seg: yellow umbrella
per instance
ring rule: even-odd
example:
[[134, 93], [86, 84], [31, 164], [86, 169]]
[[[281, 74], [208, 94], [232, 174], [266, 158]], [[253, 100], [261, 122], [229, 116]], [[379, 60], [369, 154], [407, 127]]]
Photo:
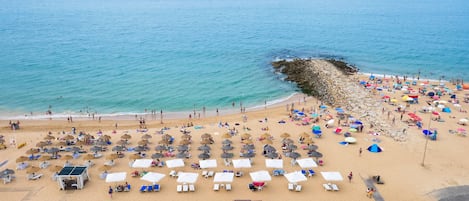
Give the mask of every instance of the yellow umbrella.
[[98, 170], [103, 171], [107, 171], [111, 169], [111, 166], [102, 165], [104, 166], [100, 166], [98, 169]]
[[152, 136], [148, 134], [146, 134], [141, 137], [143, 139], [147, 139], [152, 138]]
[[133, 154], [128, 157], [133, 160], [138, 159], [140, 159], [142, 157], [138, 154]]
[[261, 137], [265, 138], [269, 138], [272, 136], [268, 133], [265, 133], [261, 135]]
[[269, 144], [269, 145], [273, 144], [272, 140], [268, 139], [264, 139], [266, 140], [262, 140], [263, 144]]
[[224, 133], [222, 136], [223, 139], [227, 139], [232, 137], [230, 133]]
[[190, 140], [192, 136], [190, 135], [182, 135], [181, 138], [181, 139], [185, 140], [184, 139]]
[[284, 133], [279, 136], [282, 138], [286, 138], [290, 137], [290, 134], [288, 133]]
[[138, 145], [144, 146], [148, 144], [150, 142], [147, 140], [142, 140], [138, 142]]
[[38, 172], [40, 169], [40, 168], [35, 166], [31, 166], [27, 168], [26, 171], [27, 174], [30, 174]]
[[105, 159], [109, 160], [113, 160], [118, 158], [118, 155], [116, 154], [111, 154], [105, 157], [107, 158]]
[[42, 161], [46, 161], [51, 159], [51, 156], [41, 156], [38, 160]]
[[205, 138], [205, 139], [201, 141], [201, 144], [210, 144], [211, 142], [209, 139]]
[[192, 143], [188, 140], [186, 139], [179, 142], [180, 145], [185, 145], [190, 144]]
[[57, 139], [55, 137], [51, 135], [46, 135], [48, 136], [44, 137], [44, 140], [52, 140]]
[[121, 136], [121, 139], [129, 139], [132, 137], [128, 134], [125, 134]]
[[39, 141], [41, 142], [36, 143], [36, 147], [41, 147], [41, 148], [48, 145], [48, 143], [43, 141]]
[[88, 154], [84, 156], [83, 159], [84, 160], [88, 160], [95, 159], [95, 158], [93, 154]]
[[246, 139], [251, 137], [251, 134], [245, 133], [241, 135], [242, 140], [243, 139]]
[[39, 152], [39, 150], [37, 149], [32, 148], [28, 150], [27, 149], [26, 154], [34, 154]]
[[19, 163], [29, 160], [29, 158], [25, 156], [21, 156], [15, 160], [17, 161], [15, 162]]
[[75, 137], [71, 135], [68, 135], [66, 136], [62, 139], [69, 140], [73, 140]]
[[244, 142], [242, 143], [247, 144], [253, 144], [253, 141], [251, 139], [247, 139], [242, 141]]

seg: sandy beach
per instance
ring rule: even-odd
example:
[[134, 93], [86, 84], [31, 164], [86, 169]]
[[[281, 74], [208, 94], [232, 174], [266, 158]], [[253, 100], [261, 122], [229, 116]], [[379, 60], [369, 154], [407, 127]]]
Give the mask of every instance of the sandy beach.
[[[466, 170], [469, 165], [469, 160], [465, 160], [467, 139], [463, 134], [448, 131], [468, 128], [458, 124], [458, 120], [469, 117], [464, 111], [468, 108], [468, 104], [463, 102], [466, 91], [454, 91], [460, 102], [458, 108], [450, 103], [444, 103], [453, 111], [449, 113], [438, 111], [441, 121], [429, 120], [437, 116], [431, 112], [423, 113], [419, 111], [428, 106], [427, 99], [433, 104], [433, 99], [428, 96], [419, 96], [419, 103], [410, 104], [402, 118], [396, 110], [398, 106], [408, 104], [402, 98], [405, 91], [397, 90], [389, 90], [375, 91], [361, 87], [369, 93], [368, 98], [373, 100], [383, 108], [381, 117], [397, 130], [405, 130], [406, 140], [397, 141], [390, 137], [379, 134], [364, 121], [364, 132], [350, 132], [357, 142], [353, 144], [341, 144], [349, 127], [342, 127], [344, 131], [340, 134], [333, 133], [338, 126], [337, 113], [334, 106], [327, 105], [319, 122], [303, 125], [301, 121], [292, 121], [289, 117], [292, 102], [295, 109], [304, 110], [306, 114], [321, 111], [319, 101], [312, 97], [307, 97], [305, 102], [301, 93], [284, 102], [275, 105], [246, 112], [192, 119], [166, 119], [162, 125], [158, 117], [142, 116], [146, 121], [147, 132], [138, 132], [140, 122], [136, 120], [110, 119], [104, 117], [101, 121], [86, 119], [76, 119], [71, 123], [65, 119], [53, 120], [20, 120], [20, 129], [13, 131], [9, 125], [9, 121], [0, 121], [0, 135], [4, 135], [6, 150], [0, 150], [0, 163], [8, 160], [0, 169], [14, 169], [16, 178], [12, 182], [0, 185], [0, 191], [5, 200], [15, 201], [26, 200], [143, 200], [151, 199], [168, 200], [198, 200], [202, 201], [229, 200], [298, 200], [371, 200], [366, 195], [370, 177], [380, 174], [383, 185], [372, 183], [376, 189], [374, 200], [439, 200], [437, 190], [449, 187], [469, 185], [469, 175]], [[225, 170], [244, 171], [244, 176], [234, 178], [231, 192], [224, 189], [213, 191], [213, 177], [205, 178], [199, 175], [195, 185], [196, 191], [178, 193], [176, 179], [169, 176], [171, 169], [167, 167], [149, 167], [146, 171], [167, 174], [159, 183], [161, 187], [160, 192], [139, 192], [140, 186], [151, 184], [137, 177], [131, 177], [130, 172], [143, 169], [129, 167], [129, 156], [135, 152], [124, 152], [125, 157], [116, 159], [116, 164], [108, 172], [128, 172], [126, 181], [133, 187], [129, 192], [116, 192], [111, 199], [108, 194], [108, 187], [118, 183], [108, 183], [98, 177], [102, 171], [98, 170], [106, 161], [105, 157], [116, 152], [110, 151], [123, 134], [131, 135], [129, 147], [136, 147], [144, 134], [151, 134], [148, 155], [156, 153], [155, 148], [163, 135], [157, 132], [164, 127], [171, 128], [164, 133], [174, 137], [173, 146], [177, 146], [182, 139], [181, 126], [191, 122], [195, 126], [186, 128], [192, 137], [191, 158], [184, 160], [185, 166], [173, 170], [200, 173], [205, 170], [191, 168], [191, 164], [199, 162], [197, 147], [201, 146], [201, 136], [206, 133], [211, 134], [214, 141], [211, 145], [211, 159], [217, 159], [217, 167], [206, 170], [217, 172]], [[82, 190], [60, 190], [57, 182], [52, 180], [53, 173], [48, 169], [41, 169], [37, 172], [44, 176], [37, 180], [28, 180], [26, 170], [16, 170], [16, 159], [22, 156], [27, 156], [26, 151], [33, 147], [51, 132], [56, 138], [70, 134], [72, 127], [97, 137], [100, 130], [103, 135], [111, 136], [112, 145], [108, 145], [108, 151], [103, 152], [104, 157], [92, 161], [96, 164], [89, 168], [90, 178]], [[301, 192], [289, 191], [287, 179], [283, 176], [274, 176], [261, 191], [251, 192], [247, 185], [252, 182], [249, 172], [266, 170], [272, 173], [273, 169], [265, 166], [265, 158], [262, 154], [265, 142], [258, 139], [266, 132], [273, 137], [272, 144], [282, 155], [284, 169], [287, 173], [302, 170], [298, 165], [291, 166], [291, 159], [282, 154], [282, 133], [289, 133], [302, 158], [307, 158], [307, 150], [303, 150], [298, 140], [301, 134], [307, 132], [320, 152], [325, 165], [312, 168], [316, 174], [299, 183], [302, 187]], [[234, 155], [233, 159], [239, 159], [242, 145], [241, 136], [245, 133], [250, 133], [256, 152], [251, 168], [239, 169], [225, 165], [221, 156], [223, 135], [233, 128], [237, 130], [237, 134], [231, 137]], [[421, 119], [423, 129], [433, 128], [438, 130], [437, 140], [427, 140], [417, 126], [406, 122], [410, 119], [409, 112], [414, 113]], [[340, 187], [340, 191], [325, 191], [323, 184], [328, 183], [319, 172], [336, 171], [340, 172], [344, 180], [331, 182]], [[318, 138], [311, 134], [312, 125], [321, 126], [322, 136]], [[383, 151], [379, 153], [368, 152], [367, 148], [376, 142]], [[334, 125], [325, 128], [327, 112], [335, 119]], [[84, 153], [79, 158], [70, 160], [75, 166], [84, 164]], [[63, 166], [65, 160], [50, 160], [51, 165]], [[450, 95], [442, 95], [440, 100], [451, 101]], [[27, 161], [30, 165], [39, 166], [40, 161]], [[421, 80], [414, 86], [408, 86], [416, 89], [426, 80]], [[353, 171], [352, 181], [348, 182], [347, 175]], [[219, 122], [228, 123], [230, 127], [220, 127]], [[444, 83], [449, 89], [457, 88], [450, 83]], [[83, 149], [90, 153], [90, 146], [84, 145]], [[422, 167], [422, 161], [426, 143], [425, 161]], [[397, 99], [393, 105], [386, 100]], [[367, 76], [362, 75], [360, 80], [368, 80]], [[27, 143], [23, 148], [16, 148], [23, 143]], [[16, 147], [9, 142], [15, 139]], [[58, 152], [63, 156], [71, 153]], [[388, 85], [392, 85], [393, 80], [389, 79]], [[57, 144], [58, 140], [52, 140], [53, 145]], [[165, 161], [175, 158], [161, 158]], [[243, 115], [248, 119], [243, 122]], [[359, 154], [360, 147], [364, 152]], [[37, 153], [43, 155], [50, 155], [46, 153]], [[386, 94], [390, 98], [383, 98]], [[282, 120], [286, 123], [277, 123]]]

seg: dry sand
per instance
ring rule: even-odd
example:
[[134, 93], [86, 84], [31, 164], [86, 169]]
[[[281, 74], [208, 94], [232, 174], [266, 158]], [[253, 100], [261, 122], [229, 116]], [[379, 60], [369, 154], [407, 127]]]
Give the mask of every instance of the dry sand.
[[[379, 193], [385, 200], [437, 200], [431, 192], [442, 188], [469, 184], [469, 160], [466, 160], [468, 138], [448, 133], [449, 128], [455, 130], [461, 126], [455, 123], [461, 118], [468, 117], [467, 113], [461, 113], [451, 105], [452, 113], [441, 113], [444, 123], [432, 121], [430, 127], [439, 129], [439, 135], [436, 141], [429, 140], [426, 155], [425, 166], [421, 165], [426, 140], [419, 129], [399, 121], [400, 114], [391, 111], [391, 117], [396, 116], [396, 128], [406, 128], [409, 137], [406, 142], [397, 142], [388, 137], [369, 135], [370, 128], [366, 127], [364, 133], [354, 133], [358, 143], [344, 146], [337, 143], [344, 140], [343, 135], [333, 134], [333, 128], [324, 128], [324, 120], [317, 124], [322, 127], [324, 135], [320, 138], [314, 138], [315, 144], [319, 146], [318, 152], [323, 153], [324, 166], [314, 168], [318, 174], [299, 184], [303, 186], [302, 192], [287, 191], [288, 182], [283, 176], [273, 177], [264, 190], [259, 192], [251, 192], [246, 186], [252, 181], [248, 173], [257, 170], [273, 170], [265, 167], [265, 157], [261, 155], [262, 143], [256, 138], [265, 132], [260, 128], [268, 126], [270, 134], [274, 135], [273, 146], [281, 150], [280, 135], [286, 132], [290, 134], [296, 145], [300, 145], [297, 140], [299, 135], [304, 132], [311, 133], [311, 126], [300, 126], [289, 120], [285, 104], [294, 102], [297, 109], [318, 108], [318, 101], [310, 97], [305, 104], [299, 95], [279, 105], [255, 111], [247, 111], [248, 121], [243, 123], [241, 114], [235, 114], [189, 120], [185, 119], [171, 119], [160, 125], [159, 119], [146, 118], [149, 131], [152, 151], [147, 152], [151, 155], [161, 136], [155, 133], [164, 126], [172, 128], [167, 133], [175, 137], [176, 146], [181, 139], [181, 132], [175, 126], [192, 122], [196, 125], [203, 125], [203, 129], [189, 128], [193, 139], [191, 159], [185, 159], [186, 167], [177, 170], [202, 173], [202, 170], [193, 170], [189, 165], [199, 160], [196, 156], [201, 152], [196, 149], [200, 144], [200, 134], [211, 133], [215, 141], [212, 145], [212, 155], [218, 162], [218, 167], [212, 170], [236, 170], [232, 167], [226, 167], [220, 157], [222, 136], [228, 129], [218, 127], [218, 121], [227, 122], [233, 127], [235, 121], [241, 125], [236, 127], [240, 134], [246, 133], [242, 129], [244, 125], [252, 129], [248, 133], [252, 134], [257, 153], [252, 169], [243, 169], [245, 175], [240, 178], [235, 178], [230, 192], [223, 190], [213, 192], [213, 179], [199, 177], [196, 183], [196, 192], [176, 193], [176, 179], [166, 176], [160, 183], [162, 187], [160, 192], [142, 193], [138, 191], [139, 187], [147, 182], [127, 176], [127, 181], [134, 187], [129, 193], [114, 193], [112, 200], [198, 200], [202, 201], [235, 200], [266, 200], [271, 201], [298, 200], [370, 200], [366, 196], [367, 185], [363, 181], [373, 175], [380, 175], [385, 184], [376, 186]], [[10, 130], [7, 121], [0, 121], [0, 134], [5, 136], [7, 145], [11, 138], [16, 138], [17, 145], [26, 141], [26, 146], [20, 149], [10, 146], [5, 150], [0, 150], [0, 161], [9, 160], [1, 169], [16, 169], [15, 160], [31, 148], [51, 131], [56, 137], [60, 131], [70, 132], [71, 128], [95, 135], [99, 129], [112, 137], [112, 141], [116, 142], [125, 131], [132, 135], [131, 146], [136, 146], [142, 134], [136, 132], [139, 122], [134, 120], [115, 120], [103, 119], [101, 122], [81, 119], [68, 124], [66, 120], [21, 120], [21, 130], [14, 131]], [[105, 158], [95, 160], [96, 165], [90, 169], [91, 180], [86, 183], [83, 190], [60, 191], [56, 182], [51, 180], [52, 173], [47, 169], [39, 170], [45, 177], [34, 181], [27, 181], [25, 170], [16, 170], [16, 179], [9, 184], [0, 184], [2, 200], [14, 201], [19, 200], [110, 200], [107, 191], [109, 184], [99, 178], [98, 167], [104, 163]], [[336, 183], [341, 189], [337, 192], [324, 191], [322, 184], [326, 182], [318, 172], [322, 171], [340, 171], [345, 180]], [[129, 173], [133, 170], [128, 165], [130, 153], [126, 153], [126, 157], [117, 160], [117, 164], [110, 172], [124, 171]], [[380, 153], [371, 153], [366, 150], [374, 137], [382, 141], [378, 144], [384, 151]], [[241, 142], [239, 135], [232, 137], [235, 155], [234, 159], [238, 159]], [[288, 172], [300, 170], [299, 166], [290, 166], [290, 158], [284, 157], [284, 169]], [[426, 97], [420, 99], [420, 105], [411, 105], [410, 111], [418, 110], [425, 105]], [[425, 129], [432, 113], [416, 113], [423, 118]], [[154, 167], [147, 170], [167, 174], [171, 169]], [[386, 108], [382, 118], [386, 118], [387, 112], [396, 108], [386, 103], [381, 103]], [[396, 92], [382, 92], [399, 99], [401, 105], [401, 91]], [[346, 176], [351, 170], [354, 174], [352, 182], [348, 182]], [[63, 165], [63, 160], [50, 161], [54, 165]], [[81, 158], [72, 160], [74, 164], [84, 164]], [[119, 126], [116, 134], [112, 134], [116, 121]], [[306, 157], [306, 150], [298, 150], [302, 157]], [[375, 99], [381, 102], [380, 94], [376, 94]], [[267, 123], [260, 123], [265, 117], [269, 118]], [[286, 120], [287, 124], [278, 124], [279, 120]], [[29, 163], [38, 166], [40, 161], [34, 161]], [[464, 109], [468, 108], [468, 103], [461, 103]], [[459, 90], [458, 96], [463, 96], [465, 92]], [[359, 148], [363, 148], [363, 154], [359, 156]], [[406, 114], [403, 120], [409, 119]], [[445, 95], [444, 100], [450, 99]], [[112, 153], [108, 151], [105, 155]]]

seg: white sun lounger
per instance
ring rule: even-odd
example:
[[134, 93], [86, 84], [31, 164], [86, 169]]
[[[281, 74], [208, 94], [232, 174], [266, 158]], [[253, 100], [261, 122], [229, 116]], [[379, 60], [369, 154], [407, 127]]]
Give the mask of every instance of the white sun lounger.
[[202, 176], [204, 176], [205, 178], [209, 177], [207, 176], [208, 172], [209, 171], [202, 171]]
[[298, 193], [299, 192], [302, 190], [302, 186], [301, 185], [297, 185], [295, 189]]
[[226, 184], [225, 187], [226, 191], [231, 191], [231, 184]]
[[195, 192], [195, 188], [194, 184], [189, 184], [189, 191], [191, 192]]
[[294, 189], [294, 184], [292, 183], [288, 183], [288, 190], [293, 191]]
[[172, 177], [177, 177], [177, 172], [175, 170], [170, 170], [172, 171], [168, 174]]
[[213, 177], [214, 175], [214, 171], [209, 171], [207, 175], [209, 177]]
[[189, 190], [189, 188], [187, 184], [183, 184], [183, 192], [188, 192]]
[[182, 185], [177, 185], [177, 191], [178, 193], [182, 192]]
[[326, 192], [327, 191], [332, 191], [332, 187], [331, 186], [327, 184], [323, 184], [323, 186]]
[[339, 191], [339, 189], [337, 185], [335, 184], [331, 184], [332, 189], [335, 191]]
[[220, 188], [220, 184], [216, 183], [217, 184], [214, 184], [213, 190], [216, 191], [218, 191]]

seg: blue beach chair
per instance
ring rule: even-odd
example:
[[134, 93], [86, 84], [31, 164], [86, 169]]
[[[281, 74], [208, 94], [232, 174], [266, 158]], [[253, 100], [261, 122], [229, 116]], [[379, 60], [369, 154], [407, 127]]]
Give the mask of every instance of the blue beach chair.
[[147, 187], [147, 192], [152, 192], [153, 191], [153, 187], [154, 186], [150, 185], [148, 186]]
[[142, 185], [140, 189], [140, 192], [145, 192], [147, 190], [147, 186], [146, 185]]
[[302, 174], [306, 176], [307, 173], [306, 170], [302, 169], [301, 172]]
[[158, 192], [160, 191], [160, 185], [159, 184], [155, 184], [153, 187], [153, 191]]
[[316, 173], [311, 169], [309, 169], [308, 172], [309, 172], [309, 176], [312, 176]]

